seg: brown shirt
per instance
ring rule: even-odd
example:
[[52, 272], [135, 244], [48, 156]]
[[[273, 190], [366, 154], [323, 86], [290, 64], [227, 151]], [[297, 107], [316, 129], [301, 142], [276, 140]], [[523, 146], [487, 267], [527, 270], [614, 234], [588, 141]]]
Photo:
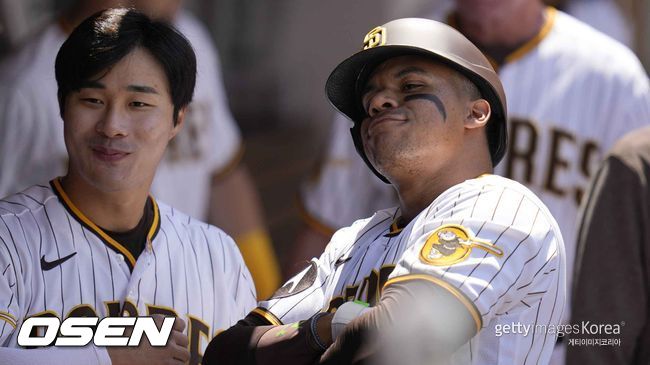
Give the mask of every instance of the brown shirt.
[[[567, 364], [613, 365], [624, 364], [650, 364], [650, 160], [650, 126], [628, 134], [619, 141], [609, 153], [594, 180], [584, 208], [581, 227], [579, 231], [571, 320], [572, 324], [579, 325], [582, 333], [582, 322], [589, 322], [588, 326], [595, 324], [610, 324], [614, 330], [619, 325], [620, 334], [606, 334], [604, 330], [573, 335], [567, 343]], [[571, 339], [620, 339], [620, 345], [593, 345], [573, 343]]]

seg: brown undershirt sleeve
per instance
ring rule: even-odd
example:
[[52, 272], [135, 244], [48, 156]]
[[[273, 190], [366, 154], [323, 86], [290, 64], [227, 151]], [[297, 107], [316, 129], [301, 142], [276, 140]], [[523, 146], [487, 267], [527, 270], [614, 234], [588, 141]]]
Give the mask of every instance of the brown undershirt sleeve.
[[466, 307], [457, 298], [458, 293], [452, 293], [447, 289], [427, 280], [414, 279], [396, 282], [385, 287], [380, 303], [372, 309], [350, 322], [344, 331], [320, 359], [320, 364], [434, 364], [445, 361], [452, 353], [477, 333], [476, 321]]

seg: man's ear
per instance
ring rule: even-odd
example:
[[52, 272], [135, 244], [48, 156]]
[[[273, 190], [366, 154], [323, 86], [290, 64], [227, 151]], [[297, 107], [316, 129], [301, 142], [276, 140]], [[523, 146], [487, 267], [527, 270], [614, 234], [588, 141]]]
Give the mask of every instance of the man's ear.
[[171, 131], [169, 140], [173, 139], [180, 131], [182, 128], [184, 124], [184, 120], [186, 111], [187, 110], [187, 106], [185, 106], [178, 111], [178, 114], [176, 119], [176, 123]]
[[484, 99], [475, 99], [477, 100], [470, 101], [467, 116], [464, 124], [465, 128], [470, 129], [484, 127], [488, 121], [491, 115], [491, 110], [490, 105], [488, 101]]

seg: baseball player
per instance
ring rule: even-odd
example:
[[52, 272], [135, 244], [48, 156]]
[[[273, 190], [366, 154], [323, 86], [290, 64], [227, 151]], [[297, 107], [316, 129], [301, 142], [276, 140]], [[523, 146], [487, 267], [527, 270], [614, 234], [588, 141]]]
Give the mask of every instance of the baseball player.
[[[489, 2], [491, 9], [479, 9], [476, 1], [456, 0], [456, 11], [449, 16], [448, 21], [471, 39], [489, 56], [497, 68], [507, 96], [510, 130], [510, 146], [496, 173], [516, 180], [526, 185], [541, 198], [558, 221], [567, 245], [567, 271], [571, 274], [574, 260], [578, 205], [589, 178], [596, 170], [603, 153], [626, 132], [644, 125], [650, 121], [650, 87], [647, 76], [636, 56], [620, 44], [562, 12], [543, 6], [539, 0]], [[334, 230], [375, 211], [398, 203], [393, 189], [362, 168], [363, 162], [358, 158], [348, 137], [348, 121], [340, 115], [335, 122], [328, 152], [318, 177], [307, 183], [301, 194], [306, 220], [311, 228], [302, 236], [311, 237], [311, 252], [306, 252], [292, 262], [318, 253]], [[310, 242], [296, 244], [302, 252], [309, 250]]]
[[[268, 364], [281, 356], [290, 364], [314, 363], [340, 364], [351, 363], [410, 364], [448, 362], [455, 364], [510, 364], [547, 363], [557, 338], [553, 331], [500, 331], [513, 323], [529, 328], [549, 328], [560, 323], [565, 297], [565, 273], [564, 248], [559, 228], [546, 207], [533, 193], [518, 183], [489, 173], [506, 151], [506, 104], [501, 82], [488, 61], [475, 46], [450, 26], [430, 20], [410, 18], [396, 20], [373, 29], [364, 37], [364, 50], [339, 63], [325, 85], [330, 102], [353, 121], [352, 138], [359, 154], [372, 172], [395, 187], [400, 198], [398, 207], [382, 210], [335, 232], [324, 253], [235, 326], [216, 337], [206, 351], [203, 364]], [[352, 301], [366, 302], [369, 308]]]
[[571, 334], [567, 349], [567, 364], [622, 365], [640, 365], [650, 363], [650, 289], [647, 284], [650, 279], [650, 213], [650, 194], [648, 181], [650, 174], [650, 126], [629, 133], [616, 143], [592, 181], [590, 190], [583, 207], [581, 225], [579, 230], [574, 291], [571, 317], [573, 323], [580, 325], [584, 323], [609, 326], [614, 329], [607, 332], [587, 330]]
[[[196, 220], [148, 195], [156, 169], [170, 140], [180, 131], [193, 93], [196, 74], [196, 60], [189, 42], [168, 24], [154, 21], [134, 10], [112, 9], [91, 16], [72, 32], [57, 55], [56, 74], [66, 145], [70, 157], [67, 175], [0, 200], [0, 342], [0, 363], [23, 364], [48, 363], [84, 364], [159, 363], [200, 363], [202, 351], [215, 333], [230, 326], [255, 306], [255, 290], [250, 275], [232, 239], [219, 229]], [[154, 314], [177, 316], [188, 324], [183, 335], [181, 325], [167, 349], [151, 353], [115, 348], [106, 349], [93, 346], [68, 350], [57, 348], [34, 350], [17, 349], [17, 337], [25, 319], [36, 316], [55, 316], [62, 320], [69, 317], [146, 316]]]
[[97, 11], [126, 4], [158, 17], [171, 20], [192, 44], [197, 56], [197, 79], [194, 98], [186, 113], [184, 128], [170, 144], [157, 171], [152, 187], [155, 196], [195, 218], [218, 225], [235, 237], [254, 275], [261, 297], [268, 298], [280, 285], [279, 269], [270, 238], [266, 230], [255, 188], [241, 159], [244, 151], [238, 127], [230, 112], [221, 74], [219, 57], [207, 30], [192, 14], [180, 8], [181, 0], [75, 0], [66, 12], [0, 67], [0, 171], [0, 196], [5, 196], [64, 173], [68, 156], [64, 145], [61, 119], [59, 115], [54, 76], [54, 58], [60, 46], [76, 24]]

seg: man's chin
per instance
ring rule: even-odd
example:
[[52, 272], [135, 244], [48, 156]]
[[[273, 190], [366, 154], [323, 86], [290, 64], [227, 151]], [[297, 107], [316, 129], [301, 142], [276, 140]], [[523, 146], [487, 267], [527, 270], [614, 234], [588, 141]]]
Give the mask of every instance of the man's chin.
[[104, 171], [95, 171], [88, 174], [83, 174], [86, 176], [85, 180], [96, 189], [102, 192], [109, 193], [130, 190], [134, 184], [132, 179], [128, 174], [118, 173], [116, 172], [112, 173]]

